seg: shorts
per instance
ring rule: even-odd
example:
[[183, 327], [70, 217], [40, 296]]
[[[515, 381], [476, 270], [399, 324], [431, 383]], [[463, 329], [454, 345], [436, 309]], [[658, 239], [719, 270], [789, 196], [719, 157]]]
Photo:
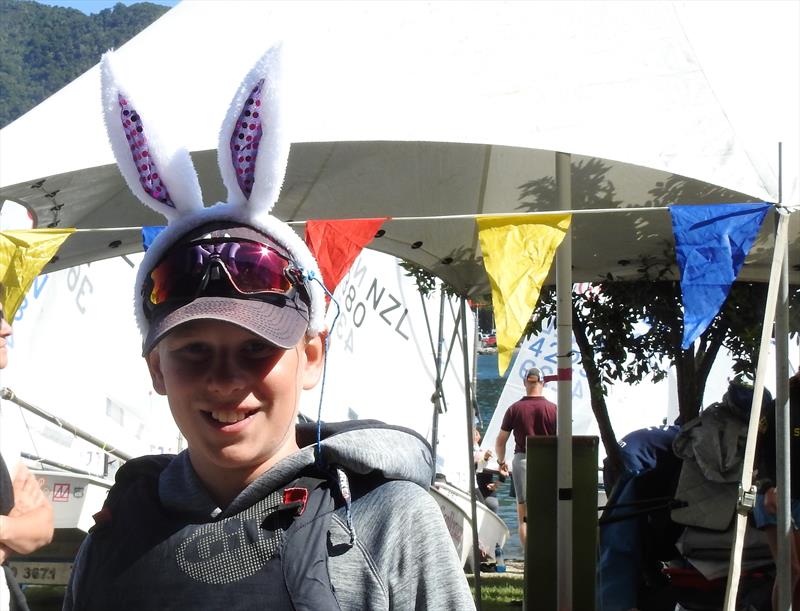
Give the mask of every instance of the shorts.
[[[777, 514], [772, 514], [767, 512], [764, 506], [764, 495], [759, 493], [756, 497], [756, 501], [753, 510], [753, 517], [756, 528], [761, 529], [767, 526], [777, 526]], [[790, 512], [792, 525], [795, 530], [800, 529], [800, 499], [790, 499]]]
[[526, 454], [522, 453], [515, 453], [512, 462], [513, 483], [518, 505], [526, 503], [526, 494], [525, 496], [527, 467], [526, 464]]

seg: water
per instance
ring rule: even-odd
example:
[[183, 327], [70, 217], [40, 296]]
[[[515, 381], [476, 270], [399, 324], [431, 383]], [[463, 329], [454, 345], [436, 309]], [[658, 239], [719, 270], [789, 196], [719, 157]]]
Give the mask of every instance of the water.
[[[488, 425], [507, 379], [498, 376], [497, 354], [478, 354], [476, 366], [477, 380], [476, 397], [482, 430]], [[510, 537], [504, 548], [505, 558], [511, 560], [523, 560], [523, 553], [518, 531], [518, 525], [516, 499], [509, 496], [512, 486], [510, 478], [506, 482], [501, 483], [496, 493], [500, 505], [498, 515], [504, 520], [510, 531]]]

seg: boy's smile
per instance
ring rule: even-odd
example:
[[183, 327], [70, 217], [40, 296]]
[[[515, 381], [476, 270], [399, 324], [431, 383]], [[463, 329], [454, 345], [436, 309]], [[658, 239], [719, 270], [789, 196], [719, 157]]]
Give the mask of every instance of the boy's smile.
[[226, 428], [226, 430], [232, 430], [232, 427], [226, 425], [236, 424], [243, 421], [256, 413], [257, 410], [252, 410], [242, 411], [235, 408], [229, 410], [225, 409], [221, 410], [216, 410], [209, 413], [209, 417], [220, 426]]
[[183, 324], [167, 335], [147, 357], [156, 392], [167, 395], [174, 419], [188, 442], [190, 459], [195, 469], [212, 491], [219, 485], [236, 482], [239, 490], [280, 460], [297, 449], [294, 431], [299, 394], [316, 383], [322, 358], [322, 348], [320, 339], [302, 340], [293, 348], [284, 350], [233, 324], [214, 320], [203, 319]]

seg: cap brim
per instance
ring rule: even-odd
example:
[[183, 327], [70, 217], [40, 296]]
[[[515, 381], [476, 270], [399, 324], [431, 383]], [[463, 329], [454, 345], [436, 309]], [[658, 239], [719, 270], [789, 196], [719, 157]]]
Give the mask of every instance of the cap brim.
[[233, 324], [251, 332], [281, 348], [292, 348], [302, 338], [309, 325], [309, 316], [307, 306], [298, 297], [286, 299], [280, 296], [281, 304], [260, 300], [223, 297], [199, 297], [187, 304], [170, 311], [162, 317], [155, 313], [143, 346], [143, 354], [147, 355], [166, 335], [180, 325], [191, 321], [204, 319], [217, 320]]

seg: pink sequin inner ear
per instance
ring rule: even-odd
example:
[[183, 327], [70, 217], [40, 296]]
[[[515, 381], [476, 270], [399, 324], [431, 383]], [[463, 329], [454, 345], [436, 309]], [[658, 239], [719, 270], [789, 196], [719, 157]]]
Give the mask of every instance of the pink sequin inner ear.
[[239, 186], [244, 194], [249, 197], [252, 191], [258, 146], [262, 136], [262, 89], [265, 80], [261, 79], [252, 90], [244, 105], [241, 113], [238, 118], [230, 140], [230, 149], [233, 166]]
[[119, 95], [118, 99], [121, 110], [121, 121], [133, 159], [139, 174], [139, 180], [146, 193], [155, 199], [171, 207], [176, 207], [160, 177], [155, 164], [151, 157], [146, 136], [139, 115], [123, 95]]

